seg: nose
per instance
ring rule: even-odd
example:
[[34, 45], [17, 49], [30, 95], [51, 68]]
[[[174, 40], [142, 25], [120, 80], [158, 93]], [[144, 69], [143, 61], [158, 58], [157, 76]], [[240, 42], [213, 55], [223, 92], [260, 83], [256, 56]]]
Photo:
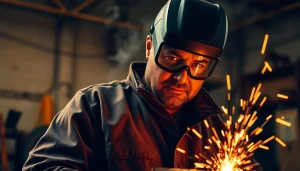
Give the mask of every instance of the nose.
[[188, 78], [188, 76], [187, 69], [184, 69], [174, 74], [174, 80], [175, 78], [178, 82], [179, 83], [181, 84], [186, 82]]

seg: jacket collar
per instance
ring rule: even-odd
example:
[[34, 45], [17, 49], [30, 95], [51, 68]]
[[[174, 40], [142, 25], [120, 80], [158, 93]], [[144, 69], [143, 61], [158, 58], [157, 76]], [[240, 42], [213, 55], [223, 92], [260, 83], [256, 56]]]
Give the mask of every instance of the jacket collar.
[[[202, 88], [199, 92], [191, 101], [186, 104], [186, 107], [191, 110], [188, 112], [194, 113], [198, 113], [197, 115], [193, 115], [193, 119], [198, 122], [209, 115], [216, 114], [223, 114], [223, 112], [218, 106], [212, 99], [204, 88]], [[147, 100], [150, 100], [152, 104], [154, 100], [157, 103], [159, 103], [155, 95], [152, 93], [146, 90], [142, 82], [142, 78], [143, 78], [146, 66], [146, 62], [132, 62], [130, 65], [127, 80], [129, 84], [134, 90], [140, 94], [142, 94], [148, 96]], [[200, 112], [201, 116], [199, 114]]]

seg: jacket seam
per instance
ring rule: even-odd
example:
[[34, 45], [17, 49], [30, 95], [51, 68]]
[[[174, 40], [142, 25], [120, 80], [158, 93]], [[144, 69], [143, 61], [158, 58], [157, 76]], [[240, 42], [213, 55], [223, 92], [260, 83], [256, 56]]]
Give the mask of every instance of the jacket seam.
[[129, 157], [108, 157], [107, 160], [128, 160], [143, 159], [151, 160], [161, 163], [163, 163], [159, 160], [148, 157], [131, 157], [127, 156]]

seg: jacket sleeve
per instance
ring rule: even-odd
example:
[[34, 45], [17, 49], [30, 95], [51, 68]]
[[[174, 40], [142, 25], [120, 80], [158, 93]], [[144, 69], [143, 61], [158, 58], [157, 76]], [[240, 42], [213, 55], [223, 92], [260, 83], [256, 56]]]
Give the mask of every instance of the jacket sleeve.
[[[99, 99], [97, 93], [78, 91], [62, 111], [55, 116], [44, 135], [43, 135], [29, 154], [28, 158], [23, 167], [22, 171], [44, 171], [42, 170], [51, 171], [49, 170], [63, 171], [99, 170], [99, 168], [105, 168], [106, 159], [105, 158], [103, 134], [101, 130], [101, 117], [99, 103]], [[95, 163], [97, 158], [97, 164]]]

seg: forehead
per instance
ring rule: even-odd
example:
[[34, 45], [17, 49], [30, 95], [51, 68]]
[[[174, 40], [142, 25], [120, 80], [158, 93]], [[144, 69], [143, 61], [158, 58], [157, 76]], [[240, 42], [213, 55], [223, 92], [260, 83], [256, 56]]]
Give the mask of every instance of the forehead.
[[178, 49], [168, 45], [164, 45], [162, 49], [162, 54], [166, 55], [170, 55], [170, 54], [178, 56], [183, 58], [194, 57], [198, 57], [200, 56], [195, 54], [179, 49]]

